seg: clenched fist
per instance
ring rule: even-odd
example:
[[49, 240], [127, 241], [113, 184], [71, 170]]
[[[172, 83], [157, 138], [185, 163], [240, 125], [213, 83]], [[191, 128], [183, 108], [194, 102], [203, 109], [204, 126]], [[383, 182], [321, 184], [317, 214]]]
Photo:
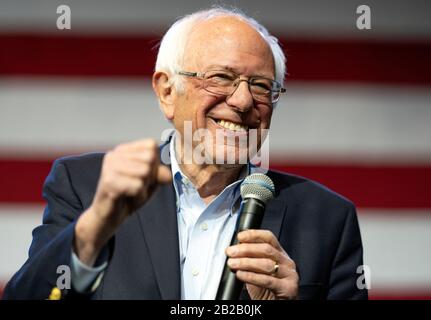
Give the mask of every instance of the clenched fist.
[[153, 140], [140, 140], [120, 145], [105, 155], [97, 188], [92, 204], [81, 216], [76, 223], [74, 249], [81, 261], [88, 265], [93, 265], [101, 249], [113, 235], [122, 222], [132, 213], [146, 202], [154, 192], [158, 184], [171, 182], [171, 170], [160, 163], [159, 149], [157, 143]]

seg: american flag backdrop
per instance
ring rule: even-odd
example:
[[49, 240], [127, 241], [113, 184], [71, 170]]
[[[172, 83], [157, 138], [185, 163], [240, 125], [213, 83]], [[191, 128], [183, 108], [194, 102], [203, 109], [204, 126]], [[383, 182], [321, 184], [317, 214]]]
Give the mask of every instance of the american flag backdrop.
[[[269, 141], [271, 167], [305, 176], [324, 184], [353, 201], [357, 206], [365, 252], [364, 261], [370, 271], [370, 297], [374, 299], [431, 299], [431, 1], [340, 0], [334, 1], [237, 1], [223, 2], [236, 5], [268, 27], [281, 41], [288, 58], [287, 94], [282, 97], [274, 114]], [[41, 223], [44, 204], [41, 194], [42, 185], [54, 158], [90, 151], [105, 151], [116, 144], [145, 137], [161, 138], [161, 132], [170, 126], [162, 116], [150, 85], [158, 41], [176, 17], [221, 2], [190, 0], [177, 1], [109, 0], [0, 0], [0, 290], [26, 259], [33, 227]], [[371, 30], [359, 30], [356, 25], [358, 5], [367, 4], [371, 10]], [[71, 30], [57, 30], [57, 7], [64, 4], [71, 8]]]

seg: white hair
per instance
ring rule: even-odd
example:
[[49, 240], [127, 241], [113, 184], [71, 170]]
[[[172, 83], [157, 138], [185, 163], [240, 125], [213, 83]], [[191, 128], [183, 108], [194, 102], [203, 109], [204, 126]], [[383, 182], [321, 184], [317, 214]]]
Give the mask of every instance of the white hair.
[[269, 45], [273, 55], [275, 67], [275, 80], [283, 85], [286, 69], [286, 58], [277, 38], [271, 35], [268, 30], [254, 19], [248, 16], [238, 9], [234, 8], [230, 9], [218, 6], [193, 13], [185, 16], [176, 21], [163, 36], [159, 49], [156, 62], [155, 70], [169, 72], [172, 78], [174, 85], [181, 90], [181, 82], [177, 79], [179, 78], [176, 74], [182, 67], [188, 37], [195, 25], [200, 22], [221, 16], [231, 16], [247, 23], [257, 31]]

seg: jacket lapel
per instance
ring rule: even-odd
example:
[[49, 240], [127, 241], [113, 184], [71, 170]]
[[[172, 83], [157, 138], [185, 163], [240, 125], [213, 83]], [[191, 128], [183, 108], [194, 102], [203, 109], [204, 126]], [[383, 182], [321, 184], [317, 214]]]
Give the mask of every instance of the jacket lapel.
[[[261, 229], [273, 231], [272, 232], [279, 240], [281, 228], [287, 209], [287, 204], [284, 198], [279, 195], [279, 190], [277, 190], [277, 183], [276, 186], [276, 196], [271, 200], [270, 200], [266, 206], [265, 213], [262, 222]], [[270, 172], [267, 174], [272, 178]]]
[[150, 255], [159, 287], [162, 299], [176, 300], [181, 298], [180, 279], [179, 245], [177, 219], [175, 203], [175, 192], [172, 184], [168, 184], [159, 187], [159, 189], [145, 206], [139, 210], [138, 214], [140, 222]]

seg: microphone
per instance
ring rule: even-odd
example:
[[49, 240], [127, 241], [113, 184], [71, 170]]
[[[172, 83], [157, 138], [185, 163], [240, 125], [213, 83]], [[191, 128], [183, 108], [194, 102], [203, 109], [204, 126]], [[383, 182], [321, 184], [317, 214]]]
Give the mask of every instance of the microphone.
[[[275, 191], [274, 184], [269, 177], [261, 173], [255, 173], [246, 177], [242, 183], [240, 190], [242, 199], [240, 210], [239, 222], [232, 238], [231, 245], [234, 245], [238, 243], [237, 236], [238, 233], [244, 230], [253, 229], [259, 229], [263, 218], [266, 203], [273, 198]], [[238, 300], [243, 286], [243, 282], [237, 279], [235, 273], [230, 269], [226, 262], [222, 275], [219, 287], [216, 296], [216, 300]]]

